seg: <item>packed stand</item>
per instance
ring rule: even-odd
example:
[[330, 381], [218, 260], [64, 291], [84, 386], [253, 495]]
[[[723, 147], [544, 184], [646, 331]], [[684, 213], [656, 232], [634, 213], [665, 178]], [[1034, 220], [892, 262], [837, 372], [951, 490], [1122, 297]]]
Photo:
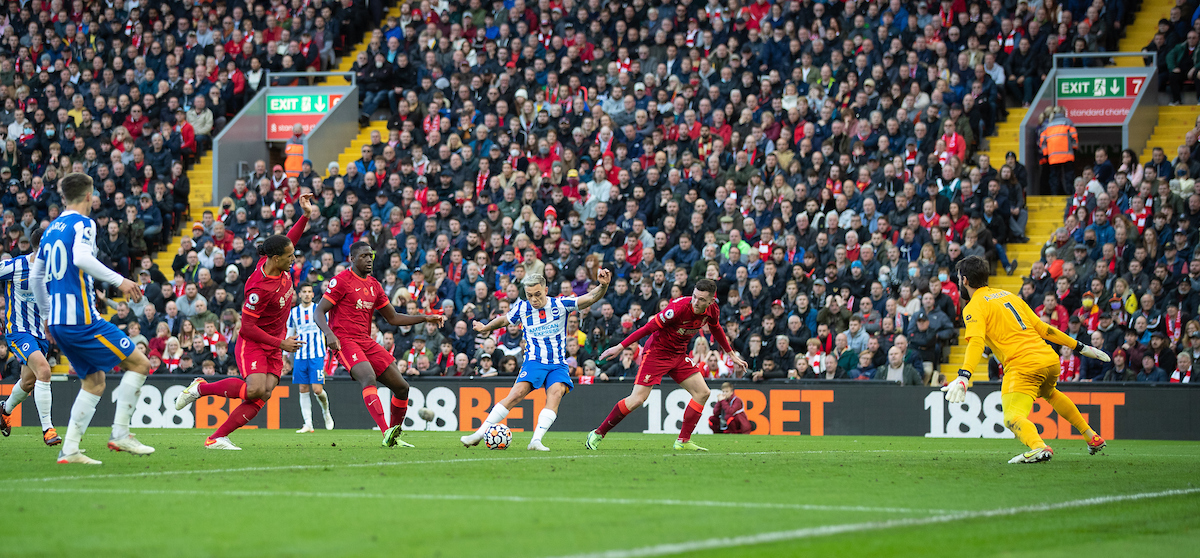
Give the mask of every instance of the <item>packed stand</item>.
[[[940, 382], [935, 370], [956, 338], [961, 302], [951, 274], [957, 260], [976, 253], [1011, 273], [1004, 243], [1024, 239], [1026, 171], [1013, 154], [996, 163], [973, 153], [1012, 104], [1027, 103], [1049, 70], [1048, 55], [1078, 36], [1097, 49], [1107, 48], [1111, 25], [1074, 25], [1069, 9], [1048, 4], [1038, 9], [957, 2], [815, 4], [713, 2], [682, 5], [476, 2], [408, 5], [387, 21], [355, 63], [364, 121], [386, 115], [388, 133], [375, 135], [349, 168], [312, 169], [282, 190], [265, 163], [234, 189], [231, 225], [258, 233], [283, 231], [295, 214], [288, 202], [306, 187], [316, 192], [322, 214], [303, 244], [297, 279], [318, 285], [338, 270], [350, 242], [366, 238], [377, 250], [376, 274], [402, 310], [451, 314], [446, 329], [378, 327], [380, 338], [415, 375], [516, 375], [523, 359], [518, 325], [479, 340], [470, 326], [507, 310], [526, 274], [542, 274], [557, 296], [586, 293], [600, 265], [614, 269], [616, 280], [602, 303], [568, 323], [568, 351], [583, 382], [631, 378], [641, 356], [631, 349], [611, 363], [597, 357], [705, 276], [718, 280], [722, 318], [738, 351], [752, 363], [746, 378], [858, 378], [914, 384]], [[692, 350], [713, 377], [736, 377], [728, 358], [703, 336]], [[1099, 3], [1072, 7], [1095, 23], [1123, 17]]]
[[1112, 158], [1101, 148], [1073, 183], [1074, 193], [1068, 198], [1062, 214], [1065, 223], [1044, 245], [1042, 261], [1034, 262], [1019, 294], [1047, 321], [1078, 340], [1102, 348], [1112, 356], [1112, 363], [1078, 358], [1065, 351], [1062, 361], [1062, 381], [1190, 382], [1195, 358], [1200, 357], [1200, 252], [1195, 250], [1200, 217], [1200, 194], [1194, 178], [1200, 170], [1200, 163], [1189, 156], [1196, 147], [1197, 131], [1191, 131], [1173, 159], [1168, 158], [1161, 147], [1152, 148], [1152, 159], [1141, 164], [1132, 149]]
[[[1073, 24], [1069, 8], [1047, 4], [1035, 11], [999, 3], [786, 3], [714, 1], [684, 5], [503, 1], [403, 4], [400, 17], [387, 20], [355, 63], [364, 120], [386, 113], [387, 127], [348, 168], [306, 166], [297, 178], [260, 161], [214, 215], [203, 217], [175, 261], [162, 313], [188, 333], [170, 354], [195, 366], [204, 346], [236, 343], [238, 285], [255, 263], [254, 241], [286, 230], [296, 217], [295, 197], [312, 188], [322, 209], [299, 245], [293, 279], [320, 287], [342, 267], [349, 244], [365, 239], [377, 249], [375, 273], [401, 311], [449, 313], [446, 328], [376, 326], [378, 337], [413, 375], [516, 375], [522, 362], [521, 333], [516, 325], [480, 340], [470, 326], [507, 310], [526, 274], [543, 274], [555, 296], [585, 293], [601, 265], [617, 274], [604, 302], [568, 323], [573, 370], [585, 382], [629, 378], [641, 357], [630, 350], [612, 363], [597, 357], [705, 276], [719, 280], [720, 311], [734, 346], [752, 365], [744, 378], [848, 378], [916, 384], [940, 382], [937, 365], [955, 339], [960, 301], [952, 276], [956, 261], [975, 253], [1012, 272], [1003, 244], [1023, 237], [1025, 169], [1013, 155], [994, 163], [974, 152], [1011, 105], [1025, 103], [1044, 75], [1015, 64], [1039, 61], [1089, 27]], [[740, 375], [704, 335], [692, 349], [714, 378]], [[1120, 20], [1098, 1], [1097, 19]]]
[[[33, 2], [0, 6], [0, 174], [5, 258], [31, 252], [38, 231], [64, 211], [56, 181], [70, 172], [88, 173], [98, 189], [91, 214], [98, 226], [96, 242], [100, 261], [127, 276], [144, 282], [150, 303], [121, 304], [112, 320], [156, 352], [160, 370], [204, 369], [208, 360], [223, 374], [227, 354], [216, 350], [203, 334], [224, 306], [216, 300], [203, 319], [190, 321], [187, 333], [173, 308], [186, 290], [181, 282], [198, 280], [196, 266], [159, 271], [152, 260], [189, 221], [189, 166], [208, 149], [217, 133], [265, 83], [268, 71], [327, 69], [337, 55], [358, 42], [383, 12], [364, 3], [252, 3], [230, 6], [222, 2], [195, 6], [175, 1], [150, 4], [88, 1]], [[206, 273], [224, 280], [224, 269], [213, 272], [212, 249], [200, 244]], [[164, 323], [178, 346], [173, 350], [155, 342]], [[6, 378], [15, 361], [2, 348]], [[214, 221], [206, 220], [205, 238], [212, 238]], [[202, 283], [211, 301], [215, 283]], [[228, 336], [234, 331], [221, 324], [221, 334]], [[206, 359], [196, 347], [210, 348]], [[216, 250], [223, 254], [231, 247], [223, 244]]]

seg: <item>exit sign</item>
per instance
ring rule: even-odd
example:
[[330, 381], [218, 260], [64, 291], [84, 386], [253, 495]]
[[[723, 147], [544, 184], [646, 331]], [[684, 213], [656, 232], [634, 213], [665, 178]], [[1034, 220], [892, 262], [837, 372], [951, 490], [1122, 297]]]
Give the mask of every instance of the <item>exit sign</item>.
[[343, 98], [343, 94], [322, 94], [272, 95], [268, 94], [266, 105], [267, 141], [277, 141], [286, 140], [292, 136], [292, 130], [295, 124], [300, 124], [306, 134]]
[[1061, 77], [1056, 79], [1056, 94], [1059, 99], [1075, 99], [1118, 98], [1135, 97], [1139, 94], [1146, 79], [1144, 76], [1117, 76], [1113, 77]]
[[342, 95], [338, 94], [331, 95], [291, 95], [267, 96], [267, 114], [322, 114], [327, 112], [341, 100]]

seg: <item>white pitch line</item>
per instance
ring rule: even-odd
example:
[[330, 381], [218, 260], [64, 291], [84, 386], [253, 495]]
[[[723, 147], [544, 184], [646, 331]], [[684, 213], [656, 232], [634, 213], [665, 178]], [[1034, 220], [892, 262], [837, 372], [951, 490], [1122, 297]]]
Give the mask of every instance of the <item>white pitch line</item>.
[[91, 475], [80, 475], [18, 479], [9, 479], [7, 483], [34, 482], [53, 482], [58, 481], [150, 477], [199, 474], [286, 471], [343, 468], [366, 468], [411, 465], [514, 461], [551, 460], [604, 457], [604, 454], [582, 454], [576, 455], [530, 457], [467, 458], [405, 461], [384, 461], [369, 463], [345, 463], [243, 467], [212, 469], [161, 471]]
[[[17, 477], [6, 482], [46, 482], [78, 480], [149, 477], [197, 474], [286, 471], [334, 468], [361, 468], [452, 463], [472, 463], [496, 461], [521, 461], [601, 458], [606, 457], [641, 457], [641, 454], [632, 454], [599, 452], [593, 453], [553, 456], [465, 458], [401, 461], [384, 461], [369, 463], [347, 463], [240, 467], [213, 469], [206, 469], [89, 475], [69, 475], [21, 479]], [[679, 457], [683, 456], [698, 457], [779, 455], [867, 454], [872, 453], [923, 454], [998, 454], [994, 451], [984, 450], [897, 450], [879, 449], [875, 450], [808, 450], [786, 451], [679, 453], [663, 454], [659, 456], [644, 455], [647, 457]], [[1111, 457], [1200, 457], [1199, 455], [1116, 454]]]
[[929, 517], [833, 525], [763, 533], [733, 537], [725, 537], [680, 543], [671, 543], [635, 548], [569, 555], [560, 558], [635, 558], [672, 555], [687, 552], [740, 547], [857, 532], [871, 531], [903, 527], [910, 527], [952, 522], [967, 519], [998, 517], [1140, 500], [1200, 493], [1200, 488], [1184, 489], [1099, 497], [1051, 503], [979, 511], [937, 515]]
[[791, 510], [804, 511], [832, 511], [878, 513], [947, 514], [964, 512], [952, 510], [857, 506], [752, 502], [697, 501], [669, 499], [603, 498], [546, 497], [526, 496], [426, 494], [342, 492], [270, 491], [237, 491], [130, 489], [55, 488], [11, 486], [3, 486], [0, 491], [23, 493], [58, 494], [89, 494], [190, 496], [195, 495], [241, 497], [296, 497], [301, 498], [386, 499], [441, 501], [475, 501], [517, 503], [554, 503], [571, 504], [664, 506]]

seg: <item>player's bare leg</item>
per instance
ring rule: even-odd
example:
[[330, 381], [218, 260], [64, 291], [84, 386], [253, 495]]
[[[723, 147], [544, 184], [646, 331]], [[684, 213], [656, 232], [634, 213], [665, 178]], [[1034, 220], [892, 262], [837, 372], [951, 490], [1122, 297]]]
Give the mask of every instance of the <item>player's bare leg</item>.
[[1043, 440], [1038, 433], [1037, 428], [1028, 418], [1034, 402], [1034, 398], [1026, 393], [1002, 393], [1002, 403], [1005, 426], [1011, 430], [1021, 442], [1028, 446], [1030, 450], [1011, 459], [1008, 463], [1036, 463], [1050, 460], [1053, 455], [1053, 451]]
[[533, 391], [532, 383], [523, 381], [516, 383], [508, 393], [505, 398], [495, 404], [478, 430], [474, 433], [460, 437], [460, 442], [466, 447], [478, 445], [488, 428], [505, 420], [510, 410], [522, 402], [527, 395]]
[[631, 395], [619, 401], [598, 428], [589, 433], [585, 442], [585, 447], [593, 450], [597, 449], [600, 442], [606, 434], [632, 412], [642, 405], [651, 393], [652, 386], [635, 385]]
[[304, 422], [302, 428], [298, 429], [295, 433], [310, 433], [315, 431], [312, 424], [311, 400], [309, 396], [311, 384], [297, 384], [298, 396], [302, 417]]
[[332, 430], [334, 427], [334, 422], [330, 412], [328, 396], [325, 392], [323, 384], [312, 384], [312, 392], [315, 396], [322, 409], [325, 428], [327, 430]]
[[569, 391], [567, 384], [562, 382], [558, 382], [546, 387], [546, 405], [539, 414], [533, 437], [527, 449], [539, 451], [550, 451], [547, 447], [542, 444], [542, 439], [557, 417], [557, 412], [562, 399]]
[[14, 387], [8, 398], [0, 408], [0, 433], [8, 437], [11, 431], [7, 418], [15, 409], [21, 403], [32, 393], [34, 398], [43, 432], [43, 438], [46, 445], [51, 446], [60, 444], [62, 440], [53, 426], [51, 417], [52, 399], [50, 383], [52, 374], [51, 367], [40, 349], [28, 355], [28, 365], [22, 367], [20, 380]]
[[154, 452], [154, 448], [141, 443], [130, 431], [130, 422], [143, 386], [149, 373], [149, 360], [140, 349], [135, 351], [121, 363], [120, 367], [124, 370], [119, 386], [114, 390], [116, 401], [116, 408], [112, 430], [112, 435], [108, 443], [109, 450], [124, 451], [137, 455], [148, 455]]
[[385, 430], [383, 444], [388, 447], [416, 447], [400, 438], [407, 412], [410, 387], [407, 381], [400, 372], [398, 367], [394, 362], [376, 379], [392, 391], [391, 406], [391, 419], [389, 427]]
[[79, 464], [100, 465], [101, 461], [87, 457], [80, 451], [79, 444], [93, 416], [97, 406], [105, 390], [105, 373], [93, 373], [85, 376], [81, 382], [81, 388], [72, 407], [71, 415], [63, 445], [57, 460], [60, 464], [75, 463]]
[[205, 442], [206, 448], [210, 449], [241, 450], [229, 440], [228, 435], [246, 424], [255, 417], [266, 404], [279, 382], [279, 378], [273, 374], [263, 373], [253, 373], [247, 377], [239, 394], [243, 402], [230, 413], [228, 418]]

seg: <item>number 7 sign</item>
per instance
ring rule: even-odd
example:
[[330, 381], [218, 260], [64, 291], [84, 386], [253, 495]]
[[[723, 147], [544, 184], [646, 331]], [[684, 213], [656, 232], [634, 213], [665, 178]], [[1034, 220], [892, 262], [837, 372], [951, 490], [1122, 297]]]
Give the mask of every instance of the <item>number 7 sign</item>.
[[1125, 91], [1126, 97], [1136, 97], [1140, 92], [1146, 78], [1143, 76], [1138, 76], [1126, 77]]

